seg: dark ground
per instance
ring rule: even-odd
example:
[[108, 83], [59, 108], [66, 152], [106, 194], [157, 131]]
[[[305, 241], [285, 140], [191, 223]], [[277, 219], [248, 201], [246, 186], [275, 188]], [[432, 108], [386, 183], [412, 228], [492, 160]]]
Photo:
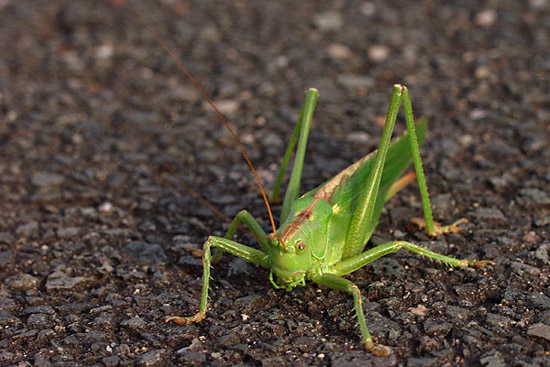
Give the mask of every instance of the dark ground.
[[[412, 366], [550, 366], [550, 194], [550, 125], [550, 4], [549, 0], [466, 2], [345, 1], [187, 2], [181, 0], [133, 3], [178, 54], [226, 114], [269, 187], [302, 104], [304, 90], [312, 86], [321, 90], [304, 173], [304, 189], [312, 188], [377, 146], [393, 83], [408, 84], [417, 116], [427, 116], [431, 129], [422, 152], [437, 219], [447, 223], [464, 216], [470, 220], [463, 232], [432, 241], [408, 225], [409, 218], [421, 215], [417, 185], [411, 185], [389, 203], [374, 242], [400, 237], [452, 256], [495, 260], [497, 266], [480, 269], [449, 269], [406, 252], [391, 255], [348, 276], [362, 288], [369, 325], [376, 339], [394, 351], [388, 359], [375, 358], [361, 349], [349, 295], [309, 285], [289, 293], [273, 289], [266, 271], [227, 255], [213, 270], [211, 311], [202, 323], [189, 326], [166, 325], [162, 319], [171, 314], [190, 315], [199, 308], [201, 265], [186, 249], [200, 247], [209, 234], [221, 235], [227, 226], [183, 189], [181, 176], [229, 217], [246, 207], [268, 227], [266, 212], [249, 171], [232, 140], [192, 86], [145, 29], [118, 1], [47, 1], [0, 0], [0, 181], [2, 206], [0, 212], [0, 366], [237, 365]], [[252, 245], [250, 236], [240, 235], [239, 241]]]

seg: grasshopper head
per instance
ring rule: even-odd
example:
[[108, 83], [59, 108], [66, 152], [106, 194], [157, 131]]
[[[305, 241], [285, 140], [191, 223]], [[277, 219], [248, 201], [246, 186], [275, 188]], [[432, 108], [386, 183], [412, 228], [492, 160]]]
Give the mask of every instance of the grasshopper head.
[[[280, 238], [274, 236], [270, 238], [271, 244], [271, 249], [270, 258], [271, 268], [270, 279], [275, 288], [286, 288], [288, 292], [297, 285], [305, 285], [305, 280], [306, 270], [310, 269], [311, 261], [311, 253], [305, 238], [299, 238], [303, 236], [296, 236], [286, 240], [284, 246], [281, 242]], [[277, 283], [273, 278], [273, 273], [277, 277]]]
[[[306, 274], [313, 271], [323, 257], [326, 251], [328, 221], [332, 214], [332, 207], [328, 202], [312, 196], [305, 196], [298, 199], [293, 203], [288, 217], [278, 230], [279, 236], [274, 234], [269, 237], [270, 245], [269, 259], [272, 270], [270, 277], [273, 285], [277, 288], [285, 288], [289, 290], [298, 285], [305, 285]], [[273, 279], [273, 273], [277, 277], [278, 285]]]

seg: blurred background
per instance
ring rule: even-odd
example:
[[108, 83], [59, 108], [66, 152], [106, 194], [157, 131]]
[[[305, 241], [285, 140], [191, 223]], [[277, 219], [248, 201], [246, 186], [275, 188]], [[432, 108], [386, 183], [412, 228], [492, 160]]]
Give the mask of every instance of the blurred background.
[[[548, 365], [550, 300], [549, 296], [550, 158], [550, 4], [549, 0], [511, 1], [177, 1], [52, 1], [0, 0], [0, 247], [1, 307], [0, 362], [4, 365], [122, 365], [242, 364], [365, 365]], [[386, 265], [367, 267], [352, 276], [364, 293], [369, 325], [376, 339], [394, 350], [392, 357], [381, 362], [362, 352], [347, 295], [309, 286], [289, 294], [272, 290], [265, 271], [227, 256], [213, 273], [211, 314], [202, 324], [180, 327], [162, 324], [164, 315], [193, 313], [199, 302], [201, 263], [186, 251], [200, 247], [208, 234], [222, 235], [227, 224], [189, 194], [188, 185], [229, 218], [245, 208], [268, 227], [267, 214], [252, 177], [233, 140], [201, 96], [125, 4], [133, 6], [185, 64], [231, 123], [269, 189], [309, 87], [320, 90], [304, 171], [302, 191], [315, 187], [378, 146], [393, 83], [408, 85], [416, 117], [427, 117], [430, 130], [422, 153], [437, 220], [448, 223], [465, 216], [471, 221], [462, 233], [432, 241], [406, 224], [411, 217], [421, 215], [419, 195], [413, 184], [390, 202], [380, 225], [378, 242], [401, 237], [454, 256], [496, 260], [494, 270], [452, 272], [409, 254], [395, 254]], [[238, 239], [251, 246], [254, 241], [245, 234]], [[403, 119], [398, 121], [396, 135], [404, 131]]]

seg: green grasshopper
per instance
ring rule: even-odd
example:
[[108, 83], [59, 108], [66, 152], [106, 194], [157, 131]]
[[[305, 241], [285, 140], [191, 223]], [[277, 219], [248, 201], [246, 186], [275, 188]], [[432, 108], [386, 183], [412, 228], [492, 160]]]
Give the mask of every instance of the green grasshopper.
[[[205, 318], [208, 307], [208, 298], [211, 264], [219, 262], [224, 251], [271, 270], [269, 278], [275, 288], [289, 291], [298, 285], [305, 286], [305, 281], [310, 280], [320, 285], [347, 292], [352, 295], [362, 341], [367, 351], [379, 356], [389, 356], [389, 349], [375, 344], [368, 330], [363, 310], [361, 292], [354, 283], [342, 277], [357, 270], [376, 259], [404, 248], [416, 253], [452, 266], [481, 267], [495, 262], [486, 260], [457, 259], [433, 252], [407, 241], [391, 241], [363, 252], [365, 246], [377, 226], [384, 204], [401, 189], [416, 178], [419, 185], [424, 215], [423, 225], [429, 236], [459, 232], [462, 219], [448, 226], [441, 226], [434, 222], [419, 150], [426, 133], [426, 121], [421, 121], [415, 125], [408, 89], [400, 84], [394, 86], [379, 148], [350, 166], [317, 188], [299, 197], [300, 184], [308, 137], [314, 110], [319, 94], [316, 89], [309, 89], [306, 94], [306, 100], [286, 151], [271, 196], [272, 202], [278, 201], [281, 184], [295, 147], [298, 143], [288, 188], [282, 204], [279, 229], [275, 225], [266, 193], [244, 149], [228, 124], [211, 100], [192, 76], [145, 21], [131, 6], [127, 5], [175, 61], [214, 109], [235, 140], [255, 176], [268, 210], [273, 232], [268, 236], [258, 222], [245, 210], [239, 212], [230, 225], [224, 237], [210, 236], [204, 244], [202, 252], [203, 270], [202, 288], [199, 312], [189, 317], [170, 316], [165, 320], [183, 324], [199, 322]], [[246, 225], [259, 244], [260, 250], [232, 241], [233, 236], [242, 223]], [[401, 103], [404, 107], [407, 133], [391, 143], [391, 137]], [[402, 174], [413, 160], [416, 173]], [[217, 248], [215, 254], [211, 254], [211, 247]]]
[[[464, 218], [448, 226], [440, 226], [434, 222], [418, 147], [423, 143], [426, 131], [426, 121], [421, 121], [415, 126], [409, 94], [406, 86], [394, 85], [389, 108], [378, 150], [367, 155], [320, 186], [298, 197], [308, 135], [318, 94], [317, 90], [311, 88], [306, 95], [306, 101], [286, 152], [276, 181], [273, 195], [276, 199], [281, 182], [297, 140], [298, 144], [288, 188], [283, 201], [279, 228], [268, 236], [256, 220], [245, 210], [237, 214], [224, 237], [210, 236], [204, 244], [202, 253], [203, 275], [201, 299], [199, 312], [190, 317], [170, 317], [165, 320], [181, 324], [199, 322], [205, 318], [208, 305], [208, 296], [211, 264], [219, 261], [224, 251], [271, 270], [269, 278], [275, 288], [289, 291], [298, 285], [304, 286], [307, 279], [320, 285], [350, 293], [353, 297], [355, 310], [361, 334], [361, 340], [367, 351], [379, 356], [389, 356], [389, 351], [385, 347], [375, 344], [367, 327], [363, 310], [361, 292], [353, 282], [342, 277], [385, 255], [395, 252], [402, 248], [452, 266], [479, 267], [495, 263], [491, 261], [461, 260], [433, 252], [407, 241], [391, 241], [363, 252], [365, 246], [376, 228], [384, 205], [400, 189], [416, 177], [420, 188], [426, 233], [433, 236], [460, 231], [458, 225]], [[246, 225], [260, 245], [261, 251], [231, 240], [241, 222]], [[402, 103], [404, 108], [408, 133], [390, 143], [398, 111]], [[413, 160], [416, 174], [402, 174]], [[211, 247], [218, 248], [212, 256]]]

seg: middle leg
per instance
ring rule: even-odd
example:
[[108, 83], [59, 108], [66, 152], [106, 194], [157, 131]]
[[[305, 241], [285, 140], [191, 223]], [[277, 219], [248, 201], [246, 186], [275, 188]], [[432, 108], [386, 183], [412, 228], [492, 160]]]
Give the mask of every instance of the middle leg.
[[[241, 210], [236, 216], [231, 223], [224, 237], [225, 238], [231, 240], [233, 237], [241, 222], [245, 224], [258, 242], [263, 252], [266, 253], [268, 252], [268, 248], [267, 235], [260, 225], [252, 215], [246, 210]], [[212, 263], [216, 264], [220, 261], [223, 254], [223, 250], [222, 247], [218, 247], [212, 257]], [[200, 255], [196, 257], [202, 256], [202, 252], [200, 252]]]

